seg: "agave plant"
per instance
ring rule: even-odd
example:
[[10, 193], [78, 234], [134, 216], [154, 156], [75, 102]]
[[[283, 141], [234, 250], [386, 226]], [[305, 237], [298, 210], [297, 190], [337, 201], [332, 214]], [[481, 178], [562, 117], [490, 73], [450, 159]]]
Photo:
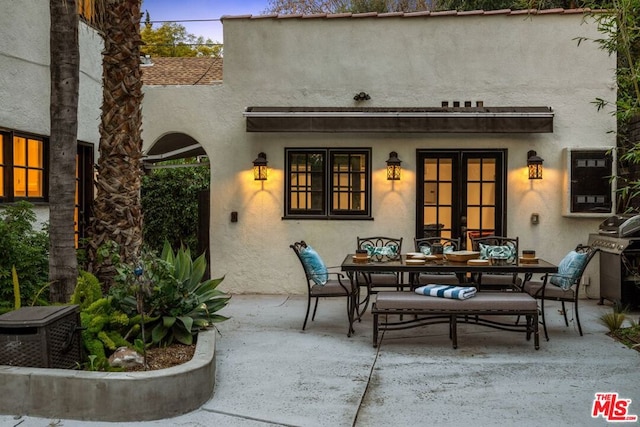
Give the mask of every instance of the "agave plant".
[[206, 269], [206, 260], [204, 254], [193, 260], [188, 248], [181, 247], [175, 254], [167, 241], [165, 243], [161, 257], [169, 266], [173, 277], [177, 282], [176, 291], [183, 296], [177, 306], [169, 308], [167, 312], [158, 314], [162, 316], [161, 321], [152, 329], [152, 339], [154, 343], [170, 342], [175, 339], [185, 344], [191, 344], [194, 336], [199, 331], [228, 318], [216, 313], [226, 306], [231, 297], [216, 288], [225, 277], [203, 280]]
[[[120, 277], [128, 282], [127, 295], [119, 299], [132, 310], [136, 310], [146, 317], [145, 327], [151, 331], [151, 342], [156, 345], [169, 345], [175, 340], [189, 346], [198, 332], [228, 318], [217, 313], [227, 305], [231, 297], [217, 288], [225, 277], [203, 280], [206, 269], [206, 260], [204, 254], [193, 260], [189, 249], [183, 247], [174, 252], [169, 243], [165, 242], [161, 257], [145, 256], [141, 266], [137, 268], [137, 274], [132, 274], [133, 270], [125, 267]], [[142, 293], [142, 304], [138, 304], [135, 295]]]

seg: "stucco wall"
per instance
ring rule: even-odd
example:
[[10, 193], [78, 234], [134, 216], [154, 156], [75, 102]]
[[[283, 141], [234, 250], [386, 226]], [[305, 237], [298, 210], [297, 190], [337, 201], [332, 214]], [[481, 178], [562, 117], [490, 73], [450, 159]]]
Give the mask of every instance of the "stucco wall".
[[[306, 293], [301, 267], [288, 245], [302, 238], [315, 247], [330, 266], [338, 266], [346, 254], [354, 251], [356, 236], [385, 235], [405, 237], [404, 251], [412, 249], [415, 225], [416, 148], [508, 148], [508, 233], [520, 237], [521, 247], [535, 249], [544, 258], [556, 262], [577, 243], [586, 243], [589, 232], [595, 231], [602, 219], [562, 217], [562, 147], [614, 147], [615, 119], [606, 111], [598, 112], [591, 102], [597, 97], [613, 99], [615, 60], [589, 41], [578, 47], [575, 37], [599, 38], [595, 25], [584, 23], [582, 14], [552, 14], [535, 16], [487, 16], [284, 19], [224, 19], [224, 83], [216, 86], [145, 87], [143, 136], [146, 148], [167, 132], [185, 132], [201, 143], [211, 158], [211, 251], [213, 276], [227, 275], [222, 287], [231, 292]], [[438, 107], [442, 101], [483, 101], [485, 106], [551, 106], [555, 111], [553, 134], [340, 134], [246, 133], [242, 111], [248, 106], [355, 106], [354, 93], [367, 91], [372, 99], [358, 105], [378, 107]], [[284, 220], [284, 147], [338, 147], [372, 147], [373, 181], [373, 221]], [[526, 179], [526, 151], [534, 149], [545, 161], [544, 179], [537, 182]], [[403, 179], [395, 183], [385, 180], [385, 160], [393, 149], [403, 161]], [[270, 176], [266, 183], [252, 180], [251, 162], [261, 150], [268, 154]], [[531, 225], [530, 214], [540, 213], [540, 225]], [[231, 211], [238, 211], [239, 222], [230, 223]]]
[[[45, 136], [50, 136], [50, 59], [49, 38], [50, 28], [49, 3], [41, 0], [2, 1], [0, 17], [0, 31], [2, 41], [0, 45], [0, 114], [0, 127]], [[96, 150], [99, 140], [99, 123], [102, 94], [101, 83], [102, 74], [101, 55], [103, 44], [102, 40], [95, 30], [81, 22], [79, 28], [80, 66], [80, 85], [78, 115], [78, 140], [95, 144]], [[42, 222], [48, 218], [48, 206], [37, 206], [38, 219]]]

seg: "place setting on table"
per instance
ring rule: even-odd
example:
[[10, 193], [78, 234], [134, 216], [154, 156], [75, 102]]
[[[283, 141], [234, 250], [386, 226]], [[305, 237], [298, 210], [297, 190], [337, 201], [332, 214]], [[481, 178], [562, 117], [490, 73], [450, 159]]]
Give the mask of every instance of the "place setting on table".
[[385, 252], [373, 252], [365, 250], [359, 250], [345, 258], [342, 264], [343, 271], [359, 271], [366, 270], [371, 271], [418, 272], [446, 272], [459, 274], [464, 273], [557, 273], [557, 266], [536, 256], [536, 252], [532, 250], [523, 250], [520, 255], [505, 247], [481, 247], [479, 251], [469, 250], [443, 250], [434, 244], [430, 251], [414, 251], [401, 254], [385, 248]]

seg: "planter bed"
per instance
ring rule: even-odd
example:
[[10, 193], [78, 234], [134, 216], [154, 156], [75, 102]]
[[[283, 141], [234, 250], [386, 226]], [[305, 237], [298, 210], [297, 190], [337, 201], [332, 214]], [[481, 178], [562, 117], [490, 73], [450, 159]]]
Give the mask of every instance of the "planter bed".
[[215, 329], [199, 333], [195, 353], [190, 361], [181, 365], [165, 369], [140, 372], [95, 372], [74, 370], [5, 366], [0, 366], [0, 409], [1, 414], [98, 421], [138, 421], [171, 418], [197, 409], [212, 396], [215, 380]]

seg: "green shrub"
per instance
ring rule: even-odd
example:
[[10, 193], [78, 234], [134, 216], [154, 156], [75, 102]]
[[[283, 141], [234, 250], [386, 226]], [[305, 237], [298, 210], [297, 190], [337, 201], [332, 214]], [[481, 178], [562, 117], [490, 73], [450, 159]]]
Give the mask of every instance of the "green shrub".
[[231, 297], [216, 288], [224, 278], [212, 279], [204, 279], [206, 264], [204, 254], [192, 261], [190, 250], [183, 247], [174, 253], [169, 243], [165, 242], [160, 258], [149, 253], [143, 255], [141, 265], [136, 268], [128, 266], [122, 266], [116, 279], [116, 285], [109, 290], [114, 297], [114, 301], [120, 303], [122, 311], [131, 316], [138, 313], [138, 295], [142, 300], [144, 311], [146, 332], [145, 341], [159, 346], [171, 344], [174, 340], [188, 345], [192, 343], [198, 332], [228, 318], [216, 313], [226, 306]]
[[157, 169], [142, 178], [141, 201], [145, 217], [143, 227], [144, 243], [155, 252], [160, 253], [163, 247], [164, 241], [168, 240], [175, 249], [179, 248], [183, 245], [187, 246], [195, 254], [197, 250], [198, 214], [198, 193], [209, 188], [209, 166], [192, 167]]
[[619, 330], [622, 326], [627, 317], [626, 314], [628, 311], [626, 308], [616, 304], [611, 312], [604, 314], [600, 316], [600, 322], [609, 329], [609, 332], [612, 333]]
[[12, 267], [15, 266], [19, 284], [22, 305], [48, 305], [48, 263], [49, 239], [47, 230], [33, 230], [36, 216], [33, 210], [33, 205], [27, 202], [22, 201], [0, 210], [0, 264], [0, 312], [8, 311], [14, 307], [14, 296], [12, 272]]

